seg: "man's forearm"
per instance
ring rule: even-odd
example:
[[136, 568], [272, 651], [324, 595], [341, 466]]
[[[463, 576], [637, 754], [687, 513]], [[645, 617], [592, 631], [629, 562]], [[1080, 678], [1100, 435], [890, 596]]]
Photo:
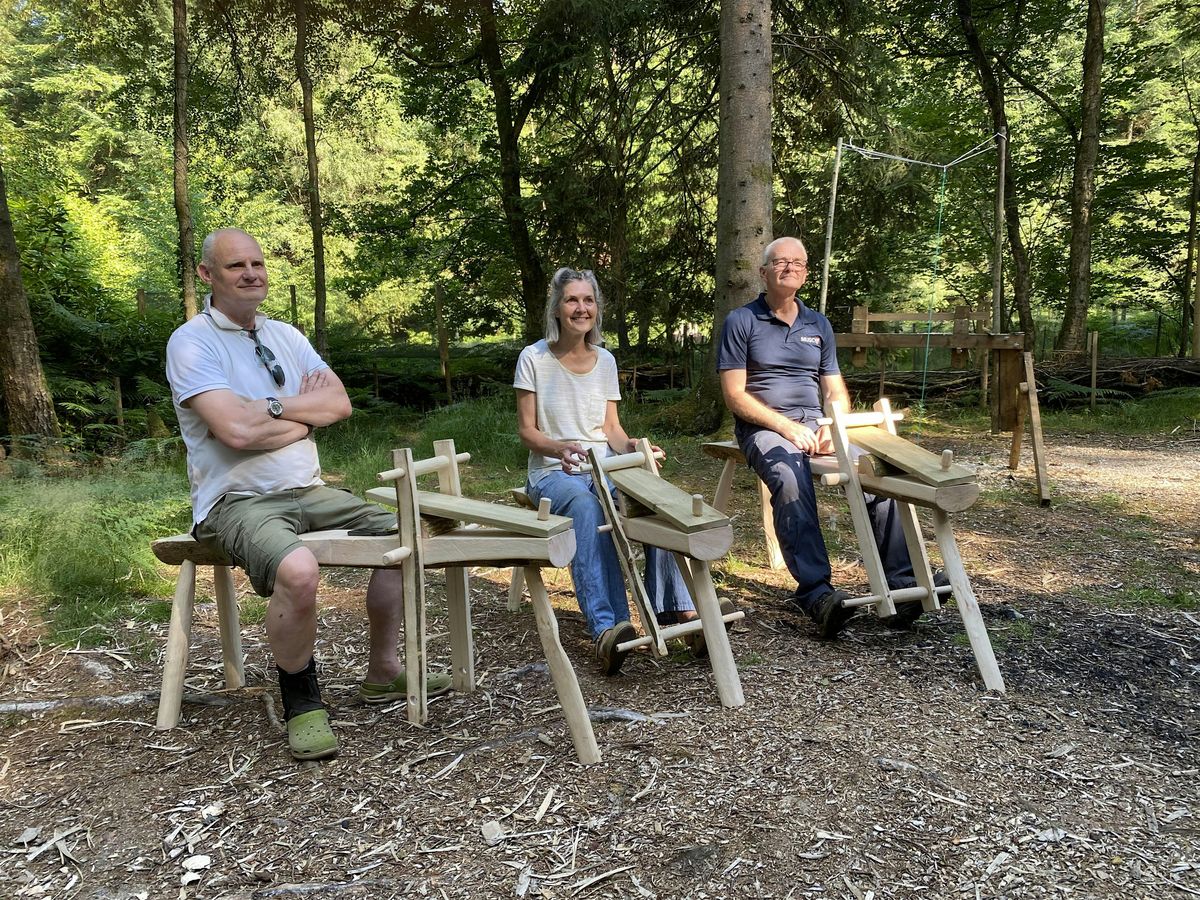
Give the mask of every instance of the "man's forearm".
[[786, 434], [786, 429], [795, 424], [791, 420], [767, 406], [745, 390], [725, 397], [727, 406], [734, 415], [746, 422], [768, 428], [782, 434]]
[[350, 403], [344, 389], [340, 385], [327, 387], [280, 399], [284, 408], [283, 419], [296, 423], [318, 427], [325, 427], [349, 417], [352, 411]]

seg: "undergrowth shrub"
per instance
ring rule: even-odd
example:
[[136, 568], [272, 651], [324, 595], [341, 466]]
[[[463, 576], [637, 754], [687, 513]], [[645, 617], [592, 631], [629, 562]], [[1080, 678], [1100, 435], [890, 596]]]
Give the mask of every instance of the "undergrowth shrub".
[[102, 642], [104, 625], [125, 619], [161, 621], [170, 605], [145, 599], [169, 594], [173, 585], [163, 577], [149, 547], [151, 540], [190, 528], [190, 505], [186, 484], [177, 472], [163, 470], [123, 471], [66, 480], [37, 479], [7, 482], [0, 493], [0, 589], [30, 593], [43, 601], [56, 639], [67, 641]]

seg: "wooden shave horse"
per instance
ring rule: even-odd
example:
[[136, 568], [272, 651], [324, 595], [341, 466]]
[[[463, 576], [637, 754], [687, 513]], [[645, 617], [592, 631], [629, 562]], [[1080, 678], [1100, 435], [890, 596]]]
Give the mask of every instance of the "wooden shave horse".
[[[845, 606], [870, 606], [879, 617], [894, 616], [897, 602], [920, 602], [925, 612], [940, 609], [939, 594], [953, 594], [986, 688], [1002, 692], [1006, 689], [954, 535], [948, 514], [970, 508], [980, 493], [973, 471], [955, 464], [950, 449], [939, 456], [897, 435], [895, 423], [904, 416], [892, 412], [889, 401], [881, 398], [870, 413], [834, 413], [818, 423], [830, 425], [838, 470], [820, 475], [822, 484], [842, 486], [848, 503], [871, 593], [845, 602]], [[870, 523], [863, 492], [894, 498], [917, 583], [913, 588], [889, 589]], [[950, 586], [936, 588], [915, 506], [929, 507], [933, 515], [934, 531]], [[851, 456], [851, 444], [868, 452], [854, 461]]]
[[[618, 558], [641, 620], [644, 635], [618, 646], [622, 651], [649, 647], [659, 656], [667, 655], [666, 640], [702, 631], [721, 704], [729, 708], [744, 705], [742, 688], [724, 624], [744, 617], [744, 612], [722, 613], [711, 576], [710, 561], [722, 557], [732, 544], [732, 529], [728, 517], [704, 503], [700, 495], [689, 495], [660, 477], [649, 440], [641, 439], [636, 452], [602, 459], [589, 450], [589, 464], [581, 468], [591, 473], [616, 546]], [[659, 626], [629, 544], [633, 540], [672, 552], [699, 614], [699, 620], [667, 626]], [[606, 484], [608, 478], [617, 487], [620, 507], [615, 504]]]
[[[461, 691], [474, 691], [473, 648], [470, 620], [468, 569], [474, 566], [519, 566], [530, 589], [539, 635], [557, 694], [581, 763], [599, 762], [600, 754], [575, 672], [561, 644], [557, 622], [539, 569], [566, 566], [575, 555], [575, 536], [570, 518], [549, 515], [548, 509], [533, 511], [462, 497], [457, 463], [468, 454], [455, 454], [453, 441], [438, 441], [433, 459], [413, 462], [410, 449], [394, 451], [393, 469], [379, 474], [380, 481], [393, 482], [393, 487], [368, 490], [367, 498], [398, 509], [401, 549], [414, 548], [400, 561], [405, 573], [405, 642], [410, 722], [425, 720], [424, 568], [445, 568], [455, 687]], [[415, 478], [434, 471], [438, 474], [438, 491], [419, 490]]]

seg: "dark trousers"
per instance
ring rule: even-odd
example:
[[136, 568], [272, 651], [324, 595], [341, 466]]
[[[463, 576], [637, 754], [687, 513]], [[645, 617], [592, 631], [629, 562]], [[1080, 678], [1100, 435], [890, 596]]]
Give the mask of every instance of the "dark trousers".
[[[820, 527], [809, 456], [790, 441], [770, 429], [749, 427], [738, 422], [735, 436], [750, 467], [767, 486], [771, 495], [775, 529], [785, 563], [797, 582], [796, 599], [807, 609], [832, 588], [830, 562]], [[889, 587], [898, 588], [916, 584], [895, 502], [888, 498], [864, 494], [871, 525]], [[862, 453], [852, 447], [852, 455], [856, 457]]]

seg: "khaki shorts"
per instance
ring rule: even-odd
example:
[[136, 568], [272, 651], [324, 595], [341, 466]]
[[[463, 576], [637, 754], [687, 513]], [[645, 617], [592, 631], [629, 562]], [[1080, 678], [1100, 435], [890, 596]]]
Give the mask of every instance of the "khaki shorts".
[[345, 491], [319, 485], [261, 495], [226, 494], [213, 508], [203, 522], [196, 526], [195, 537], [221, 546], [237, 566], [245, 570], [256, 593], [267, 598], [273, 593], [278, 566], [287, 555], [302, 544], [297, 535], [309, 532], [333, 529], [361, 530], [373, 534], [387, 534], [397, 531], [396, 515]]

